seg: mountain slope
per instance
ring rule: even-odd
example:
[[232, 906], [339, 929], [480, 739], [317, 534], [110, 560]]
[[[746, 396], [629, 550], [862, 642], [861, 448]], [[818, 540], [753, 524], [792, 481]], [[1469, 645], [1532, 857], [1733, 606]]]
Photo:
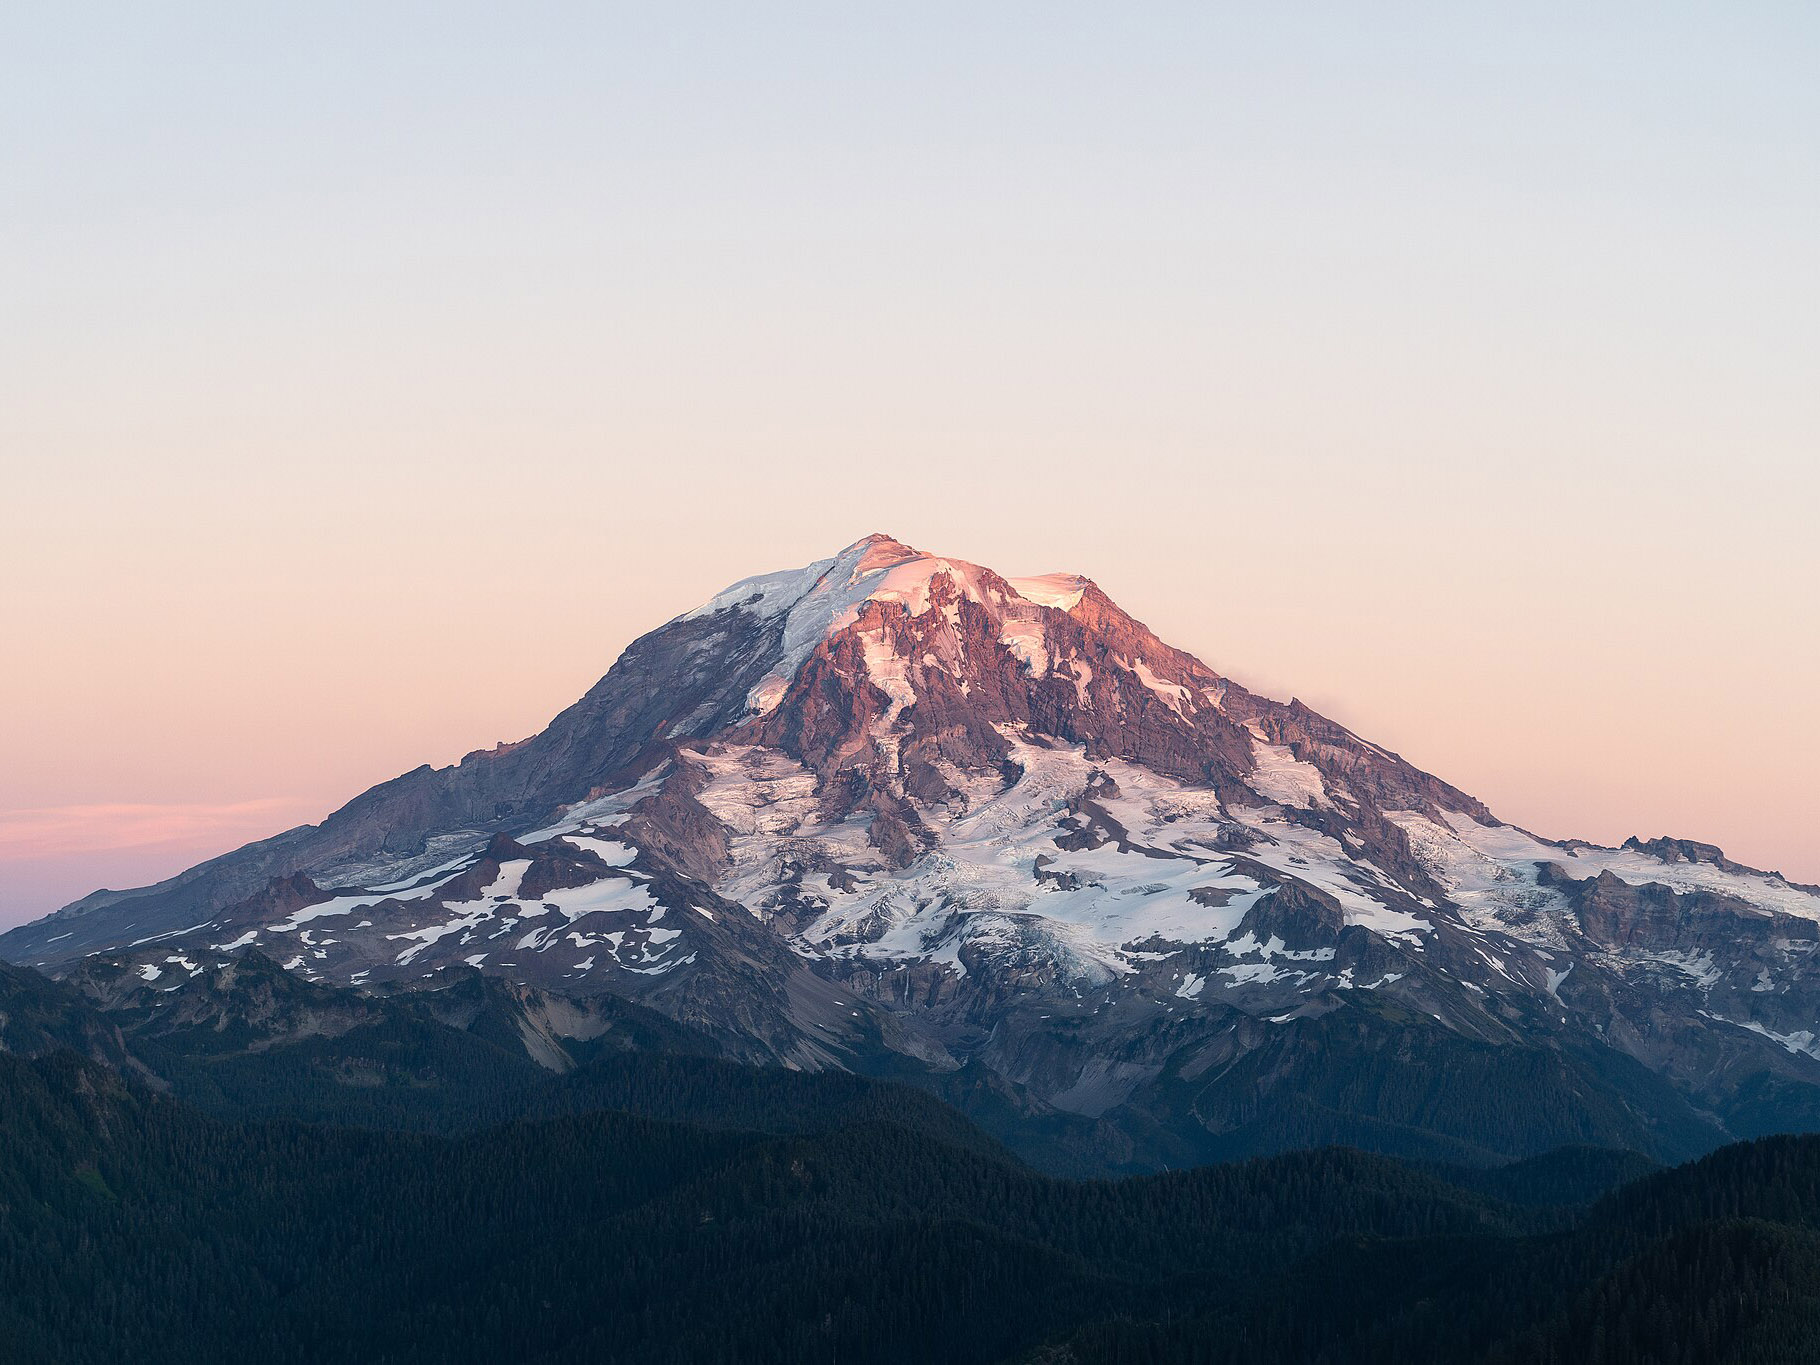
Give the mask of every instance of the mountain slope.
[[[1544, 840], [1499, 822], [1482, 803], [1301, 705], [1262, 698], [1164, 642], [1076, 574], [1019, 579], [873, 536], [804, 569], [747, 580], [635, 642], [588, 695], [534, 738], [382, 784], [330, 817], [136, 892], [103, 892], [0, 938], [0, 953], [58, 971], [96, 951], [259, 949], [304, 977], [376, 989], [460, 965], [564, 995], [635, 999], [749, 1059], [917, 1077], [1007, 1134], [1039, 1131], [1050, 1163], [1119, 1170], [1338, 1139], [1413, 1154], [1493, 1160], [1579, 1139], [1686, 1157], [1737, 1133], [1806, 1126], [1820, 1118], [1820, 891], [1733, 863], [1708, 845], [1663, 839], [1612, 849]], [[1497, 1102], [1519, 1074], [1551, 1094], [1533, 1125]], [[1403, 1077], [1463, 1066], [1459, 1093], [1411, 1091]], [[1377, 1080], [1348, 1086], [1327, 1060], [1342, 1054]]]

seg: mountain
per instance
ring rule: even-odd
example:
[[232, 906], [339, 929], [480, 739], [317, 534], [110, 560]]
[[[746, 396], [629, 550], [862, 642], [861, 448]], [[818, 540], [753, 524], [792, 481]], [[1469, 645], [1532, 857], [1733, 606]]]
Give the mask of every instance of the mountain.
[[1607, 1144], [1679, 1160], [1740, 1136], [1820, 1126], [1820, 890], [1732, 862], [1710, 845], [1663, 837], [1612, 848], [1541, 838], [1499, 821], [1483, 803], [1300, 704], [1263, 698], [1160, 640], [1082, 576], [1013, 578], [873, 535], [807, 568], [745, 580], [633, 643], [592, 690], [535, 737], [382, 783], [323, 821], [240, 849], [150, 888], [99, 892], [0, 939], [5, 958], [69, 975], [89, 956], [130, 954], [152, 992], [180, 985], [198, 955], [259, 950], [303, 980], [395, 993], [458, 966], [575, 1002], [613, 996], [657, 1012], [732, 1059], [903, 1077], [943, 1094], [1025, 1156], [1061, 1171], [1149, 1170], [1332, 1141], [1434, 1160], [1489, 1163], [1573, 1143]]

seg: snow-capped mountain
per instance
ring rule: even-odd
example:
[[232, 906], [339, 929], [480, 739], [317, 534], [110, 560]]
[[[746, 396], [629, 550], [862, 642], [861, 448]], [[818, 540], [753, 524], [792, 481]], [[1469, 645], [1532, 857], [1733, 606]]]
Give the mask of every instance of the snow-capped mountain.
[[309, 979], [391, 989], [458, 963], [571, 996], [628, 995], [721, 1038], [729, 1051], [791, 1065], [920, 1071], [971, 1107], [1078, 1126], [1106, 1161], [1154, 1162], [1271, 1145], [1270, 1132], [1458, 1155], [1605, 1138], [1668, 1151], [1820, 1118], [1820, 890], [1733, 863], [1711, 846], [1665, 838], [1612, 848], [1543, 839], [1498, 821], [1482, 803], [1305, 707], [1262, 698], [1159, 639], [1081, 576], [1014, 578], [872, 536], [804, 569], [745, 580], [634, 643], [599, 684], [536, 737], [377, 786], [331, 816], [137, 891], [99, 893], [0, 939], [7, 958], [56, 970], [97, 952], [176, 972], [194, 951], [257, 949]]

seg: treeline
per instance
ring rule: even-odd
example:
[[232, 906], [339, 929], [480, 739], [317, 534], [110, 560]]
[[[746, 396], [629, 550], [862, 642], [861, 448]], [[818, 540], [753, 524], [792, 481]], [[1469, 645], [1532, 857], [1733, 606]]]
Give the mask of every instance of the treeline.
[[[0, 1055], [0, 1339], [7, 1362], [313, 1361], [984, 1362], [1608, 1361], [1809, 1360], [1820, 1285], [1820, 1140], [1774, 1140], [1726, 1149], [1698, 1164], [1634, 1180], [1643, 1163], [1614, 1153], [1568, 1152], [1492, 1172], [1417, 1166], [1331, 1149], [1117, 1182], [1061, 1181], [1030, 1172], [926, 1097], [844, 1076], [806, 1077], [683, 1058], [605, 1057], [564, 1079], [573, 1113], [515, 1121], [459, 1137], [222, 1118], [139, 1090], [67, 1053], [32, 1061]], [[700, 1118], [681, 1124], [597, 1107], [608, 1103]]]
[[[1481, 1362], [1485, 1365], [1793, 1365], [1820, 1359], [1820, 1138], [1770, 1138], [1725, 1148], [1699, 1162], [1628, 1183], [1551, 1233], [1518, 1237], [1420, 1240], [1388, 1246], [1346, 1238], [1262, 1283], [1248, 1305], [1219, 1304], [1166, 1322], [1123, 1314], [1082, 1329], [1055, 1358], [1079, 1365], [1265, 1365], [1274, 1361], [1313, 1365], [1401, 1365], [1412, 1360]], [[1557, 1171], [1542, 1175], [1541, 1188], [1557, 1185]]]

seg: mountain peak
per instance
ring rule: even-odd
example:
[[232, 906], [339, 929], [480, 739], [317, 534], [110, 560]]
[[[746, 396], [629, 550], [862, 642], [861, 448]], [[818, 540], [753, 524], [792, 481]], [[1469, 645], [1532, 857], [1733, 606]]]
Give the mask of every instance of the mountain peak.
[[[1034, 604], [1070, 612], [1093, 585], [1089, 578], [1072, 572], [1008, 578], [972, 562], [922, 551], [884, 533], [874, 533], [853, 542], [834, 555], [799, 568], [772, 572], [739, 580], [679, 620], [696, 619], [737, 607], [765, 618], [788, 613], [808, 600], [839, 601], [849, 609], [866, 600], [913, 600], [923, 610], [928, 583], [938, 576], [948, 576], [963, 594], [983, 601], [980, 585]], [[826, 625], [838, 629], [842, 613], [837, 611]]]
[[922, 557], [922, 552], [899, 541], [885, 533], [873, 533], [850, 545], [836, 556], [836, 562], [844, 562], [854, 556], [854, 573], [866, 573]]
[[[779, 657], [750, 694], [751, 709], [763, 715], [775, 708], [799, 669], [822, 641], [854, 624], [867, 603], [897, 604], [913, 617], [928, 612], [938, 596], [949, 601], [968, 600], [987, 608], [994, 617], [1033, 606], [1072, 612], [1092, 584], [1077, 574], [1049, 574], [1010, 580], [975, 563], [921, 551], [883, 533], [874, 533], [850, 544], [834, 556], [796, 569], [761, 575], [736, 582], [681, 620], [697, 619], [736, 609], [768, 621], [783, 617]], [[934, 586], [945, 579], [946, 589]]]
[[[1138, 1133], [1166, 1128], [1170, 1145], [1208, 1140], [1197, 1114], [1176, 1113], [1174, 1081], [1218, 1055], [1247, 1106], [1314, 1029], [1409, 1027], [1488, 1043], [1566, 1040], [1573, 1049], [1631, 1048], [1614, 1077], [1645, 1065], [1671, 1083], [1768, 1074], [1778, 1083], [1820, 1067], [1812, 1026], [1820, 985], [1820, 891], [1743, 867], [1693, 839], [1637, 839], [1621, 850], [1543, 840], [1497, 821], [1485, 805], [1301, 704], [1260, 697], [1159, 638], [1079, 574], [1012, 578], [875, 533], [804, 567], [749, 578], [632, 644], [595, 687], [530, 740], [382, 783], [323, 821], [214, 859], [153, 888], [106, 894], [0, 940], [5, 956], [46, 965], [97, 952], [132, 954], [128, 982], [149, 982], [252, 947], [305, 978], [393, 989], [456, 966], [579, 995], [625, 994], [713, 1032], [736, 1050], [803, 1068], [878, 1062], [879, 1047], [939, 1068], [975, 1065], [1031, 1110], [1103, 1119], [1128, 1104]], [[1353, 1008], [1379, 991], [1394, 1009]]]

